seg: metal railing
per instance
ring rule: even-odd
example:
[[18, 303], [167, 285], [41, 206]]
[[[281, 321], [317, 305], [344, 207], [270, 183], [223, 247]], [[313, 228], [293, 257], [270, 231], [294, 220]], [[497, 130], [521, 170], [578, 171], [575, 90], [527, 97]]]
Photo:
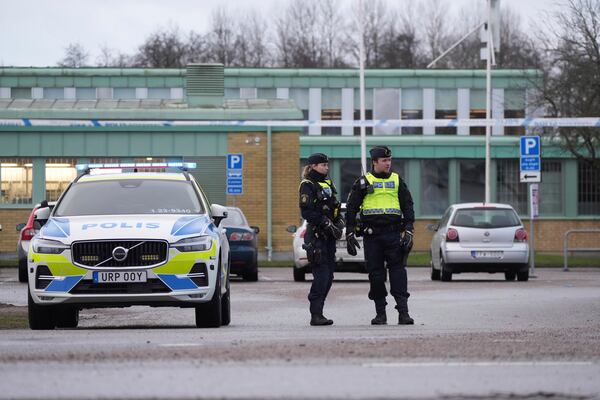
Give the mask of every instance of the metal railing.
[[564, 235], [563, 244], [563, 252], [564, 258], [563, 267], [563, 271], [568, 271], [568, 256], [569, 252], [600, 252], [600, 248], [568, 248], [568, 240], [570, 235], [576, 233], [600, 233], [600, 229], [572, 229], [567, 231]]

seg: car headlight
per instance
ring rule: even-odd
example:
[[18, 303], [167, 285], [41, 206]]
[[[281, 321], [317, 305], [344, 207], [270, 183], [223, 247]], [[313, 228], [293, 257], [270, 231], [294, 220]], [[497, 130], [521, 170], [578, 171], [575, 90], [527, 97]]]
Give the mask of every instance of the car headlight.
[[208, 236], [199, 236], [195, 237], [187, 238], [171, 244], [171, 247], [176, 249], [182, 252], [193, 252], [210, 250], [212, 246], [212, 237]]
[[44, 254], [59, 254], [66, 250], [70, 247], [61, 242], [52, 240], [44, 239], [40, 238], [36, 236], [32, 240], [32, 248], [35, 253]]

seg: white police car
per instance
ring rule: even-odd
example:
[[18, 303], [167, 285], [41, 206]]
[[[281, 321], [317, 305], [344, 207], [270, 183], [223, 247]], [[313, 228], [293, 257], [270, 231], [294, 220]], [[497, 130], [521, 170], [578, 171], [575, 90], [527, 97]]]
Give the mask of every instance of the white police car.
[[[110, 164], [112, 168], [120, 168], [118, 173], [94, 174], [95, 167], [102, 168], [108, 165], [90, 165], [67, 188], [52, 211], [45, 206], [36, 211], [36, 219], [46, 223], [30, 244], [28, 263], [29, 285], [29, 322], [31, 329], [52, 329], [56, 327], [74, 327], [78, 326], [79, 312], [82, 308], [119, 307], [138, 305], [188, 307], [195, 307], [196, 327], [217, 327], [230, 324], [229, 245], [224, 230], [219, 227], [220, 221], [227, 216], [225, 207], [208, 203], [206, 196], [190, 174], [185, 171], [174, 173], [124, 172], [121, 168], [143, 167], [135, 164]], [[171, 163], [163, 167], [196, 167], [189, 164]]]

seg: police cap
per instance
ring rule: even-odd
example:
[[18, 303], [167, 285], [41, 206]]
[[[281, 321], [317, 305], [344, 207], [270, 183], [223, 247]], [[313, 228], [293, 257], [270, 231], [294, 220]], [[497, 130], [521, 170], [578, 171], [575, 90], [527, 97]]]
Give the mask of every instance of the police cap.
[[326, 155], [322, 153], [315, 153], [311, 155], [310, 155], [307, 160], [307, 164], [310, 165], [316, 164], [327, 163], [329, 162], [327, 155]]
[[369, 150], [372, 159], [385, 158], [391, 157], [392, 156], [391, 151], [388, 146], [376, 146]]

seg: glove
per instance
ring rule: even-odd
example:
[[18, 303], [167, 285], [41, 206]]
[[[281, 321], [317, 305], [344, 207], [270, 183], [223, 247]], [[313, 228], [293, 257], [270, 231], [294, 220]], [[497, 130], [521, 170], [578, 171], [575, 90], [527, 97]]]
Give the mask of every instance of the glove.
[[360, 249], [361, 247], [358, 241], [355, 236], [354, 232], [351, 232], [346, 235], [347, 247], [347, 252], [352, 256], [356, 256], [357, 254], [357, 248]]
[[412, 249], [413, 243], [413, 237], [414, 235], [412, 231], [408, 230], [406, 230], [400, 240], [400, 248], [401, 248], [403, 252], [408, 253]]
[[343, 218], [339, 217], [333, 221], [333, 223], [340, 231], [344, 229], [345, 227], [345, 223]]
[[342, 236], [342, 230], [337, 227], [329, 218], [326, 218], [324, 222], [321, 223], [320, 228], [321, 230], [331, 237], [336, 239], [337, 240], [341, 238]]

